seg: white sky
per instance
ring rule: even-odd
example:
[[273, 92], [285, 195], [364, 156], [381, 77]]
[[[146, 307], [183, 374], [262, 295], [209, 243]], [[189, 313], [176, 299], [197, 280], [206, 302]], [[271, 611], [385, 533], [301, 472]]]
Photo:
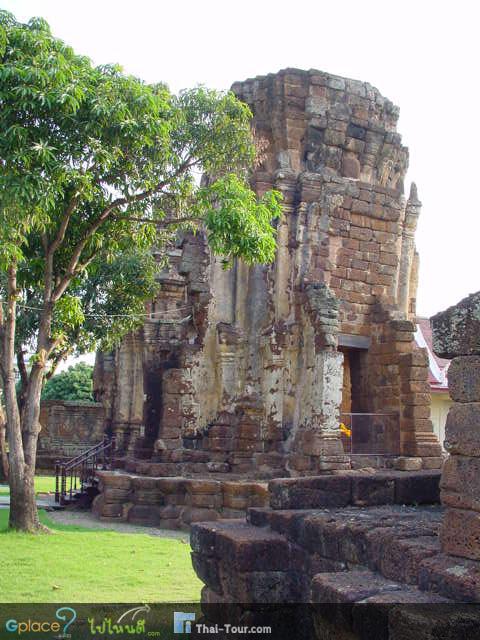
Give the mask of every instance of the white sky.
[[399, 130], [410, 151], [410, 168], [407, 180], [416, 180], [423, 209], [416, 238], [421, 260], [418, 314], [430, 316], [480, 288], [477, 260], [480, 252], [479, 231], [478, 166], [480, 153], [479, 76], [479, 4], [473, 0], [424, 0], [393, 2], [370, 0], [295, 0], [243, 0], [237, 3], [230, 0], [135, 0], [0, 0], [0, 5], [24, 21], [37, 14], [47, 19], [55, 34], [97, 63], [118, 62], [129, 72], [149, 81], [165, 81], [174, 90], [199, 84], [227, 90], [233, 82], [288, 67], [313, 68], [370, 82], [401, 108]]

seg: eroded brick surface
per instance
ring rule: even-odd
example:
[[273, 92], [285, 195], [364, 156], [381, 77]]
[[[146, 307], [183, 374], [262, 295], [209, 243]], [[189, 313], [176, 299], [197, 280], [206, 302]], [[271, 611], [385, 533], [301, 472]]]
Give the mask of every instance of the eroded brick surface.
[[[437, 461], [441, 451], [430, 420], [427, 354], [414, 345], [417, 260], [414, 237], [421, 206], [415, 184], [406, 199], [403, 185], [409, 154], [396, 130], [399, 109], [370, 85], [313, 70], [288, 69], [232, 85], [233, 92], [250, 107], [263, 155], [252, 176], [252, 185], [259, 197], [272, 187], [283, 193], [283, 213], [277, 224], [277, 253], [273, 265], [236, 265], [228, 272], [210, 252], [205, 234], [187, 235], [169, 250], [169, 268], [160, 275], [161, 290], [148, 309], [151, 314], [140, 331], [125, 338], [114, 354], [98, 354], [95, 375], [95, 395], [105, 405], [106, 421], [116, 435], [119, 456], [129, 472], [155, 476], [226, 475], [260, 478], [313, 475], [349, 467], [352, 442], [339, 428], [351, 412], [382, 413], [384, 425], [372, 424], [368, 440], [356, 439], [357, 454], [400, 455]], [[249, 498], [230, 493], [228, 509], [242, 510]], [[361, 355], [344, 345], [361, 346]], [[359, 484], [357, 502], [365, 501]], [[357, 389], [352, 398], [352, 371]], [[311, 496], [303, 495], [306, 507]]]

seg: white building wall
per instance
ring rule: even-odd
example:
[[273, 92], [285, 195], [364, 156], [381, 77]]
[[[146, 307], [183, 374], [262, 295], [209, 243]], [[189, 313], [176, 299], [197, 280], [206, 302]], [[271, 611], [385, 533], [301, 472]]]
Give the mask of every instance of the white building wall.
[[441, 445], [444, 447], [445, 431], [445, 425], [448, 412], [453, 403], [448, 393], [436, 393], [434, 391], [431, 395], [431, 417], [435, 433], [439, 439]]

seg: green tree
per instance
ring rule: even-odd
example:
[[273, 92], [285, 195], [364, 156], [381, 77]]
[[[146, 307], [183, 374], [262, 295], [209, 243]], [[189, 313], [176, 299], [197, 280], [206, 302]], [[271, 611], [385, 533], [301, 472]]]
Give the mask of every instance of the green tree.
[[81, 362], [57, 374], [47, 381], [42, 392], [42, 400], [57, 400], [80, 401], [93, 401], [93, 367], [85, 363]]
[[[275, 256], [275, 233], [270, 221], [280, 214], [280, 194], [270, 191], [257, 200], [247, 180], [256, 150], [250, 127], [251, 113], [234, 95], [198, 88], [173, 96], [164, 84], [150, 85], [122, 73], [118, 66], [96, 67], [52, 35], [44, 19], [33, 19], [27, 24], [18, 23], [11, 14], [0, 12], [0, 371], [3, 385], [10, 459], [10, 527], [29, 531], [40, 528], [35, 502], [34, 479], [40, 397], [45, 377], [52, 374], [58, 361], [73, 351], [111, 344], [141, 323], [145, 302], [155, 294], [158, 265], [150, 250], [154, 243], [160, 253], [173, 240], [178, 230], [204, 228], [213, 251], [224, 256], [227, 263], [238, 257], [248, 262], [270, 262]], [[18, 401], [15, 386], [15, 359], [21, 376], [22, 392]], [[25, 368], [24, 354], [29, 352], [29, 369]], [[211, 176], [198, 185], [199, 175]]]

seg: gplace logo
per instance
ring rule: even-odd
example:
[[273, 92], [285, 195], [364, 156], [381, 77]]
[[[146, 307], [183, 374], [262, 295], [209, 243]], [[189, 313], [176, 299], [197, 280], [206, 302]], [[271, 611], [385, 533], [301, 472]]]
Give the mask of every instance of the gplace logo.
[[55, 617], [65, 623], [62, 630], [61, 622], [30, 619], [19, 621], [15, 619], [9, 619], [5, 624], [5, 628], [7, 632], [14, 633], [21, 635], [25, 633], [46, 633], [50, 632], [57, 633], [61, 633], [61, 637], [69, 637], [68, 630], [71, 624], [76, 620], [77, 616], [75, 609], [68, 607], [62, 607], [56, 610]]
[[174, 633], [179, 634], [187, 633], [187, 634], [191, 633], [191, 625], [195, 620], [195, 613], [178, 612], [174, 612]]

